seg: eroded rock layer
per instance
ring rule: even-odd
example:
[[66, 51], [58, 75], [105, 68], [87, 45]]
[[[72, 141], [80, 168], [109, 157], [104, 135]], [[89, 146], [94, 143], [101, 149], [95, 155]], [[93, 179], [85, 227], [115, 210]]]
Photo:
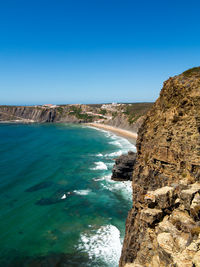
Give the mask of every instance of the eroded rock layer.
[[138, 132], [137, 149], [138, 154], [134, 168], [132, 185], [133, 189], [133, 207], [128, 216], [126, 224], [126, 234], [119, 266], [124, 266], [128, 267], [135, 266], [189, 266], [200, 266], [200, 68], [195, 68], [167, 80], [164, 84], [159, 97], [152, 108], [147, 114], [141, 127]]

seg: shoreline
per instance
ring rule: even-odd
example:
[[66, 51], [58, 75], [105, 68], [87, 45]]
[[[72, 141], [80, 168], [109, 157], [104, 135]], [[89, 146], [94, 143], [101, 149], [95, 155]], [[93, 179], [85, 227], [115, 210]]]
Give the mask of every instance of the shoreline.
[[[80, 123], [83, 125], [90, 126], [98, 129], [102, 129], [103, 130], [112, 132], [117, 135], [127, 139], [130, 142], [134, 145], [136, 145], [137, 136], [138, 136], [136, 132], [134, 132], [127, 130], [123, 129], [108, 125], [100, 123]], [[14, 123], [26, 124], [39, 123], [37, 122], [32, 120], [26, 119], [22, 120], [4, 121], [0, 121], [0, 123]], [[63, 122], [55, 122], [58, 123], [65, 123]], [[43, 122], [38, 122], [41, 123]], [[75, 124], [77, 124], [76, 122]]]
[[91, 126], [96, 128], [101, 129], [115, 133], [115, 134], [125, 138], [129, 140], [129, 141], [135, 145], [136, 145], [137, 135], [137, 133], [126, 130], [112, 126], [99, 123], [88, 123], [85, 125]]

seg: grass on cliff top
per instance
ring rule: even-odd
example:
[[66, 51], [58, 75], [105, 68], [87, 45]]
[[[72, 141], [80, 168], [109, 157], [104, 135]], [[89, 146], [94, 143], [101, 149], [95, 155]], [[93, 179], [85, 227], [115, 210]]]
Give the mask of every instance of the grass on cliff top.
[[148, 110], [152, 107], [153, 103], [135, 103], [127, 105], [125, 110], [124, 112], [128, 117], [129, 124], [130, 124], [134, 123], [137, 119], [147, 113]]
[[200, 75], [200, 67], [195, 67], [190, 69], [189, 69], [184, 72], [183, 71], [183, 75], [189, 77], [196, 74]]

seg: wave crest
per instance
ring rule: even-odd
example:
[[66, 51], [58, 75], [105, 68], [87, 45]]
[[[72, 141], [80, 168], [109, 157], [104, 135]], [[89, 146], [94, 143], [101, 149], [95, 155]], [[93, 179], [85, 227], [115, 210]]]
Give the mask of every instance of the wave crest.
[[78, 195], [87, 195], [92, 191], [89, 189], [85, 189], [87, 190], [74, 190], [73, 192]]
[[95, 162], [96, 167], [90, 169], [95, 170], [107, 170], [108, 168], [104, 162]]

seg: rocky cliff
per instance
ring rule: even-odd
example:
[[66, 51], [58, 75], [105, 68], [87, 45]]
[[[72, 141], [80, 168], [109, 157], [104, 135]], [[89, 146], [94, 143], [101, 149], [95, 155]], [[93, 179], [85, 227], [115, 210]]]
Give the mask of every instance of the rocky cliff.
[[25, 122], [60, 122], [79, 123], [98, 122], [103, 123], [120, 128], [136, 132], [144, 119], [144, 115], [149, 109], [152, 105], [152, 103], [148, 103], [116, 104], [91, 104], [86, 105], [82, 104], [62, 105], [54, 105], [32, 106], [0, 106], [0, 121]]
[[61, 107], [59, 106], [55, 108], [52, 108], [40, 106], [0, 106], [0, 121], [12, 121], [33, 122], [67, 122], [72, 123], [83, 122], [87, 122], [87, 119], [91, 117], [89, 116], [83, 116], [81, 113], [80, 115], [75, 112], [74, 111], [71, 107], [72, 106], [67, 106]]
[[128, 216], [126, 223], [126, 232], [120, 262], [120, 267], [133, 267], [182, 266], [200, 266], [200, 68], [195, 68], [185, 72], [180, 75], [168, 79], [165, 83], [158, 99], [146, 116], [138, 132], [137, 149], [137, 157], [134, 166], [132, 182], [133, 194], [133, 206]]
[[152, 107], [153, 103], [136, 103], [132, 104], [126, 104], [126, 105], [122, 107], [122, 110], [118, 109], [115, 113], [114, 111], [112, 118], [106, 122], [105, 123], [112, 126], [123, 129], [128, 130], [135, 132], [137, 132], [143, 121], [144, 117], [144, 116], [151, 107]]

